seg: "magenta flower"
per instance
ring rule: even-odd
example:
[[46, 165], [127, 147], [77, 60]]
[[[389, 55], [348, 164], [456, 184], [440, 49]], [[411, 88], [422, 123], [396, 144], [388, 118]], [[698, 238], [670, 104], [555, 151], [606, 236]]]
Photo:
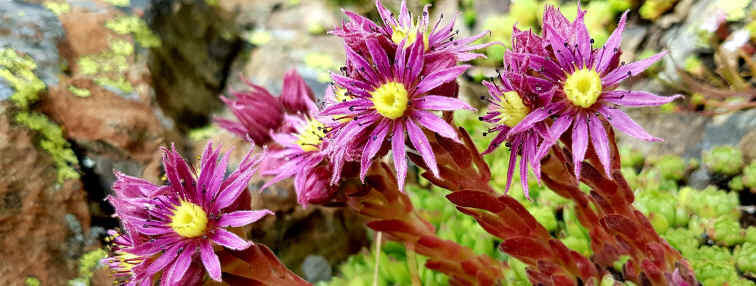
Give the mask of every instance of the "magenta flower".
[[182, 279], [192, 273], [187, 273], [195, 262], [200, 261], [212, 279], [220, 282], [221, 272], [219, 259], [212, 249], [214, 244], [235, 250], [245, 249], [252, 244], [225, 229], [229, 227], [240, 227], [256, 221], [272, 212], [265, 210], [249, 211], [241, 210], [231, 212], [230, 208], [246, 189], [249, 181], [254, 174], [260, 159], [248, 154], [240, 164], [239, 169], [224, 177], [230, 153], [225, 154], [221, 159], [219, 150], [215, 150], [208, 144], [201, 158], [199, 175], [194, 171], [174, 149], [164, 149], [163, 162], [169, 185], [160, 186], [152, 185], [140, 179], [118, 174], [117, 193], [107, 199], [116, 207], [116, 213], [127, 229], [131, 227], [135, 235], [128, 235], [132, 238], [145, 237], [144, 241], [133, 239], [128, 253], [143, 257], [149, 257], [149, 264], [142, 269], [146, 278], [162, 272], [161, 281], [162, 285], [182, 285]]
[[[283, 121], [284, 107], [277, 98], [272, 95], [263, 87], [246, 82], [252, 90], [244, 92], [232, 92], [235, 98], [220, 97], [239, 121], [237, 122], [227, 119], [215, 118], [214, 120], [219, 126], [243, 138], [251, 138], [256, 144], [263, 145], [269, 143], [271, 139], [270, 135], [270, 131], [279, 127]], [[299, 108], [298, 102], [284, 101], [289, 108]], [[296, 91], [298, 87], [290, 87], [284, 86], [285, 93], [288, 94]], [[292, 82], [296, 85], [296, 80]]]
[[538, 154], [544, 154], [562, 135], [571, 126], [572, 150], [575, 176], [579, 179], [581, 167], [590, 141], [606, 173], [610, 173], [611, 158], [607, 133], [604, 126], [604, 122], [636, 138], [651, 141], [662, 140], [650, 135], [616, 106], [627, 106], [632, 107], [661, 105], [672, 101], [678, 97], [662, 97], [647, 92], [615, 90], [621, 81], [634, 75], [639, 74], [666, 54], [666, 51], [643, 60], [628, 64], [619, 64], [621, 35], [625, 25], [627, 11], [622, 17], [618, 25], [602, 48], [592, 49], [592, 42], [584, 22], [585, 11], [579, 8], [575, 22], [568, 21], [557, 9], [549, 7], [544, 11], [544, 39], [543, 50], [551, 50], [547, 56], [524, 52], [512, 52], [510, 57], [528, 58], [530, 68], [554, 84], [554, 96], [551, 102], [533, 111], [508, 133], [515, 134], [529, 130], [539, 123], [550, 118], [554, 118], [545, 141], [539, 148]]
[[[537, 146], [543, 142], [543, 138], [547, 133], [548, 127], [545, 122], [539, 122], [535, 124], [531, 128], [518, 133], [510, 133], [512, 129], [520, 124], [524, 118], [534, 110], [550, 101], [552, 87], [550, 82], [533, 77], [527, 74], [528, 68], [528, 57], [510, 57], [505, 57], [506, 71], [499, 76], [502, 87], [497, 86], [494, 82], [483, 81], [489, 92], [489, 111], [479, 119], [496, 125], [487, 131], [487, 133], [499, 132], [483, 154], [491, 153], [504, 142], [510, 150], [510, 156], [506, 187], [505, 191], [509, 191], [518, 155], [520, 159], [520, 178], [525, 195], [529, 198], [529, 189], [527, 180], [528, 164], [532, 166], [535, 175], [540, 181], [540, 160], [542, 156], [537, 156]], [[525, 51], [541, 44], [542, 39], [529, 31], [523, 32], [514, 28], [512, 49], [516, 51]], [[533, 52], [541, 51], [538, 49]]]
[[110, 271], [113, 276], [115, 285], [142, 286], [152, 285], [151, 277], [144, 271], [146, 267], [145, 261], [148, 257], [133, 254], [135, 245], [134, 241], [128, 232], [121, 234], [113, 230], [109, 230], [106, 240], [110, 242], [109, 246], [110, 252], [109, 256], [101, 261], [109, 267]]
[[271, 167], [263, 171], [263, 175], [275, 176], [264, 185], [263, 189], [290, 177], [295, 177], [294, 182], [298, 203], [306, 207], [310, 203], [322, 203], [335, 189], [330, 184], [312, 183], [320, 177], [311, 177], [315, 169], [328, 165], [327, 157], [324, 150], [325, 144], [323, 140], [326, 130], [326, 126], [323, 122], [330, 122], [325, 118], [310, 114], [317, 112], [317, 108], [305, 114], [287, 115], [284, 125], [279, 132], [273, 134], [273, 140], [278, 144], [267, 149], [265, 157]]
[[[317, 108], [314, 102], [315, 97], [313, 92], [296, 70], [292, 69], [285, 74], [283, 80], [282, 92], [279, 98], [281, 104], [288, 113], [296, 114], [297, 113], [309, 114], [312, 110], [316, 110]], [[275, 109], [275, 106], [271, 106], [272, 109]]]
[[406, 46], [412, 45], [417, 39], [421, 39], [426, 53], [426, 63], [451, 56], [457, 61], [466, 61], [485, 56], [471, 51], [485, 48], [494, 44], [493, 42], [483, 44], [469, 45], [488, 34], [488, 30], [467, 38], [455, 39], [458, 35], [454, 30], [454, 16], [445, 26], [441, 26], [441, 19], [431, 27], [428, 10], [430, 5], [426, 5], [423, 10], [422, 15], [417, 21], [413, 19], [406, 5], [406, 0], [402, 0], [399, 16], [395, 18], [393, 13], [386, 9], [380, 0], [376, 0], [376, 6], [383, 23], [380, 25], [364, 17], [349, 11], [344, 12], [350, 20], [329, 33], [342, 38], [348, 46], [359, 53], [367, 53], [366, 39], [373, 38], [385, 48], [391, 51], [395, 50], [403, 41]]
[[[367, 38], [365, 43], [369, 53], [369, 58], [364, 57], [345, 45], [347, 60], [357, 73], [352, 76], [331, 75], [335, 84], [346, 89], [353, 99], [329, 106], [320, 114], [324, 116], [339, 116], [335, 128], [328, 132], [331, 137], [331, 159], [334, 165], [334, 173], [337, 177], [346, 159], [345, 154], [352, 151], [360, 152], [361, 169], [360, 175], [363, 180], [373, 160], [386, 142], [390, 141], [400, 189], [404, 187], [407, 169], [407, 162], [405, 146], [405, 134], [409, 135], [410, 141], [435, 176], [439, 174], [434, 155], [422, 127], [454, 140], [458, 140], [455, 129], [430, 111], [438, 110], [447, 111], [462, 109], [474, 109], [467, 104], [455, 98], [436, 95], [436, 91], [446, 83], [454, 82], [469, 66], [426, 65], [424, 61], [424, 41], [415, 41], [410, 47], [397, 49], [392, 60], [376, 38]], [[423, 37], [419, 31], [416, 37]]]

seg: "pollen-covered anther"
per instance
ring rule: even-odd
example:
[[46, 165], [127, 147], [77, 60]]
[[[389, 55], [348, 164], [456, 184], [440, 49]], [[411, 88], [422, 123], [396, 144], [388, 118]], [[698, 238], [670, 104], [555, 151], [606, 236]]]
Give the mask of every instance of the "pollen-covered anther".
[[563, 89], [568, 100], [575, 105], [585, 108], [591, 107], [598, 99], [602, 91], [602, 83], [599, 75], [594, 69], [580, 69], [569, 75], [565, 81]]
[[182, 200], [173, 212], [171, 218], [170, 227], [178, 234], [183, 237], [189, 238], [198, 237], [204, 234], [207, 227], [208, 220], [206, 212], [200, 206], [190, 202]]
[[503, 93], [500, 103], [498, 101], [499, 109], [499, 123], [511, 127], [513, 127], [519, 123], [524, 118], [529, 114], [530, 110], [523, 102], [519, 94], [515, 91], [510, 91]]
[[324, 124], [314, 119], [309, 119], [301, 130], [298, 135], [298, 139], [296, 142], [302, 149], [304, 151], [314, 151], [318, 150], [324, 136], [325, 136], [326, 128]]
[[396, 82], [386, 82], [370, 93], [372, 101], [377, 112], [383, 116], [390, 119], [396, 119], [402, 117], [408, 106], [408, 92], [403, 84]]

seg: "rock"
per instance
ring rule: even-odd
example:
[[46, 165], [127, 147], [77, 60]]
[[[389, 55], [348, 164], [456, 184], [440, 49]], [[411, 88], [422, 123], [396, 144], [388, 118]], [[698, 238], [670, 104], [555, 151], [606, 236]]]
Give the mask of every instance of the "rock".
[[[1, 1], [0, 6], [0, 44], [0, 49], [10, 48], [31, 57], [38, 66], [34, 73], [48, 85], [57, 83], [57, 75], [60, 71], [59, 56], [57, 42], [64, 34], [61, 24], [57, 19], [56, 15], [47, 9], [35, 4], [30, 4], [14, 1]], [[0, 76], [0, 101], [7, 98], [14, 92]]]
[[756, 129], [747, 132], [747, 134], [743, 136], [738, 145], [743, 153], [746, 163], [751, 161], [756, 160]]
[[302, 264], [302, 271], [304, 274], [304, 278], [310, 282], [327, 281], [331, 279], [332, 274], [332, 270], [330, 265], [326, 259], [322, 256], [318, 255], [308, 255]]
[[218, 96], [225, 87], [230, 65], [241, 47], [242, 42], [237, 33], [232, 12], [226, 12], [215, 6], [209, 6], [206, 1], [156, 0], [146, 12], [146, 17], [152, 30], [161, 37], [161, 46], [152, 49], [148, 65], [154, 80], [153, 84], [157, 95], [157, 101], [167, 116], [175, 120], [179, 129], [183, 131], [207, 125], [210, 121], [208, 116], [211, 111], [221, 109], [223, 105]]
[[[61, 184], [56, 183], [56, 171], [54, 165], [48, 154], [36, 147], [35, 134], [28, 130], [12, 123], [7, 113], [0, 112], [0, 176], [0, 257], [0, 285], [19, 285], [26, 277], [34, 277], [40, 280], [43, 285], [64, 285], [66, 281], [76, 276], [77, 266], [76, 260], [87, 246], [92, 243], [89, 227], [90, 219], [86, 201], [86, 195], [79, 180], [68, 180]], [[0, 103], [0, 110], [7, 110], [7, 103]]]
[[691, 187], [695, 189], [702, 190], [708, 186], [712, 184], [711, 176], [706, 168], [699, 168], [690, 174], [687, 180], [687, 184]]

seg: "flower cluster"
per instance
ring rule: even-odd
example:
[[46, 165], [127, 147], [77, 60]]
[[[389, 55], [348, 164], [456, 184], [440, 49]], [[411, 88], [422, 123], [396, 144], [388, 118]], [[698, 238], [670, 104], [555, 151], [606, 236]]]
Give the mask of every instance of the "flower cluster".
[[[654, 141], [662, 140], [650, 135], [618, 107], [623, 106], [632, 107], [661, 105], [673, 101], [678, 96], [664, 97], [641, 91], [616, 90], [621, 81], [642, 72], [665, 55], [665, 51], [643, 60], [627, 64], [620, 62], [620, 49], [621, 37], [628, 13], [623, 14], [618, 25], [603, 47], [595, 48], [584, 21], [586, 11], [579, 8], [576, 18], [572, 23], [555, 7], [546, 7], [543, 17], [543, 36], [514, 29], [512, 49], [505, 54], [506, 72], [501, 75], [503, 89], [492, 83], [486, 83], [491, 95], [491, 109], [482, 120], [495, 124], [489, 131], [499, 133], [486, 152], [490, 152], [506, 140], [512, 152], [510, 166], [514, 167], [517, 154], [522, 158], [520, 165], [523, 187], [527, 192], [527, 161], [531, 164], [537, 177], [540, 173], [538, 163], [561, 138], [571, 149], [574, 177], [580, 178], [582, 162], [590, 145], [597, 156], [606, 174], [610, 174], [611, 159], [609, 140], [606, 128], [613, 127], [641, 140]], [[512, 172], [510, 168], [507, 181], [511, 181]]]
[[360, 161], [360, 176], [363, 180], [374, 159], [391, 150], [398, 179], [399, 188], [403, 190], [407, 174], [406, 140], [408, 139], [434, 175], [438, 176], [437, 162], [425, 132], [430, 131], [458, 142], [455, 128], [439, 117], [434, 111], [474, 110], [468, 104], [456, 98], [458, 87], [455, 80], [470, 67], [457, 63], [484, 56], [472, 51], [489, 46], [493, 43], [470, 45], [484, 36], [486, 32], [467, 38], [455, 39], [454, 20], [442, 27], [440, 20], [434, 26], [430, 23], [427, 5], [417, 20], [413, 19], [407, 8], [406, 1], [402, 1], [399, 15], [396, 19], [379, 0], [375, 2], [383, 23], [379, 24], [351, 12], [345, 12], [350, 20], [331, 32], [344, 40], [347, 59], [347, 64], [342, 74], [332, 74], [334, 89], [343, 90], [346, 95], [343, 101], [326, 106], [321, 115], [337, 118], [326, 135], [331, 142], [327, 150], [334, 167], [334, 177], [332, 182], [337, 182], [344, 163], [350, 161]]
[[113, 271], [118, 283], [130, 285], [152, 285], [152, 279], [159, 275], [160, 285], [193, 285], [201, 280], [203, 266], [211, 278], [217, 281], [221, 280], [221, 267], [219, 259], [214, 250], [214, 244], [237, 251], [253, 245], [230, 231], [226, 227], [240, 227], [254, 222], [267, 215], [273, 213], [268, 210], [250, 210], [241, 204], [239, 198], [245, 194], [249, 181], [255, 173], [260, 160], [259, 156], [246, 156], [237, 170], [225, 177], [230, 153], [221, 156], [220, 151], [208, 144], [201, 158], [200, 168], [198, 173], [174, 150], [163, 149], [163, 162], [167, 180], [167, 185], [156, 185], [142, 179], [115, 172], [117, 179], [113, 186], [114, 194], [106, 199], [114, 206], [116, 215], [121, 221], [123, 228], [122, 232], [110, 231], [112, 255], [104, 261]]
[[304, 80], [295, 70], [290, 70], [284, 77], [281, 96], [274, 97], [262, 87], [249, 83], [252, 92], [234, 92], [235, 99], [224, 98], [225, 102], [237, 118], [238, 122], [222, 119], [215, 119], [222, 127], [242, 137], [251, 137], [255, 144], [265, 147], [262, 170], [263, 175], [274, 176], [262, 187], [264, 189], [285, 179], [293, 177], [298, 203], [305, 206], [311, 203], [320, 203], [329, 199], [335, 188], [329, 184], [331, 174], [325, 150], [326, 144], [324, 140], [327, 126], [334, 119], [319, 115], [320, 111], [314, 99], [314, 94]]

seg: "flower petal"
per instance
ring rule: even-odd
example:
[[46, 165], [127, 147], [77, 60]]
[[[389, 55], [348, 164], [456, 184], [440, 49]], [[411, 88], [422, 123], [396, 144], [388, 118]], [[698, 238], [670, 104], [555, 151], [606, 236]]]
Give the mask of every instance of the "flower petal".
[[648, 58], [638, 61], [620, 66], [607, 74], [602, 78], [602, 84], [605, 86], [611, 86], [616, 84], [625, 79], [634, 75], [637, 75], [644, 71], [668, 53], [665, 51], [661, 52]]
[[452, 139], [456, 142], [460, 142], [455, 129], [445, 121], [434, 114], [430, 112], [421, 110], [413, 110], [411, 118], [424, 127], [446, 138]]
[[145, 271], [150, 276], [162, 270], [174, 260], [178, 254], [178, 249], [184, 244], [180, 243], [176, 243], [166, 251], [163, 253], [148, 266]]
[[386, 76], [391, 75], [389, 60], [385, 50], [384, 50], [376, 38], [370, 38], [365, 40], [368, 50], [377, 69], [379, 75]]
[[413, 145], [420, 154], [427, 166], [435, 177], [439, 177], [439, 172], [435, 156], [429, 142], [421, 128], [418, 127], [412, 119], [406, 120], [406, 124], [408, 136]]
[[406, 179], [407, 166], [407, 162], [405, 148], [405, 142], [404, 125], [401, 120], [395, 120], [394, 123], [394, 131], [392, 137], [392, 153], [394, 161], [395, 169], [397, 173], [397, 177], [398, 185], [400, 191], [404, 192], [404, 186]]
[[618, 109], [614, 109], [603, 107], [598, 110], [606, 117], [612, 126], [624, 132], [629, 135], [642, 140], [660, 142], [664, 140], [653, 136], [649, 134], [640, 126], [630, 118], [627, 114], [622, 111]]
[[217, 244], [233, 250], [243, 250], [247, 248], [253, 244], [239, 237], [235, 234], [228, 231], [222, 228], [216, 228], [209, 236], [210, 239]]
[[413, 100], [413, 105], [415, 108], [427, 110], [437, 110], [452, 111], [462, 109], [470, 110], [475, 112], [476, 109], [472, 107], [464, 101], [458, 99], [445, 96], [427, 95]]
[[215, 253], [212, 246], [211, 242], [207, 240], [203, 240], [200, 245], [200, 254], [203, 265], [211, 279], [217, 281], [221, 281], [221, 267], [220, 263], [219, 258]]
[[423, 78], [421, 82], [417, 85], [416, 89], [415, 94], [423, 94], [445, 83], [453, 81], [467, 70], [471, 66], [467, 65], [460, 65], [432, 72]]
[[166, 279], [169, 285], [173, 285], [182, 279], [187, 270], [192, 262], [192, 257], [195, 251], [195, 249], [191, 246], [187, 245], [184, 249], [181, 250], [177, 258], [166, 273]]
[[609, 141], [601, 119], [599, 117], [592, 115], [588, 115], [590, 119], [588, 122], [589, 133], [590, 133], [591, 144], [599, 159], [607, 176], [611, 178], [611, 156], [609, 146]]
[[380, 149], [387, 135], [390, 128], [389, 128], [392, 122], [389, 120], [382, 120], [378, 125], [373, 131], [368, 139], [368, 143], [366, 144], [361, 157], [361, 161], [360, 178], [363, 182], [368, 170], [372, 163], [374, 157]]
[[572, 149], [574, 169], [576, 179], [579, 181], [581, 172], [582, 164], [587, 150], [589, 138], [588, 137], [588, 131], [586, 121], [586, 115], [582, 112], [578, 112], [573, 123], [572, 138]]
[[267, 210], [252, 210], [250, 211], [235, 211], [230, 213], [226, 213], [217, 221], [217, 225], [221, 227], [239, 227], [244, 226], [257, 221], [263, 217], [267, 215], [274, 215], [273, 211]]
[[635, 107], [652, 106], [656, 106], [668, 103], [682, 97], [682, 95], [666, 96], [660, 96], [644, 91], [636, 91], [614, 90], [612, 91], [608, 91], [602, 94], [602, 99], [606, 101], [617, 105]]
[[611, 61], [613, 57], [619, 50], [622, 38], [622, 34], [626, 23], [626, 20], [629, 10], [626, 10], [623, 14], [617, 26], [613, 32], [609, 37], [601, 49], [597, 59], [594, 59], [595, 62], [594, 65], [595, 70], [600, 74], [604, 74]]
[[547, 107], [543, 107], [535, 110], [530, 113], [526, 116], [516, 125], [508, 132], [508, 136], [513, 136], [519, 133], [527, 130], [532, 128], [535, 124], [544, 120], [549, 117], [549, 112], [547, 112]]

